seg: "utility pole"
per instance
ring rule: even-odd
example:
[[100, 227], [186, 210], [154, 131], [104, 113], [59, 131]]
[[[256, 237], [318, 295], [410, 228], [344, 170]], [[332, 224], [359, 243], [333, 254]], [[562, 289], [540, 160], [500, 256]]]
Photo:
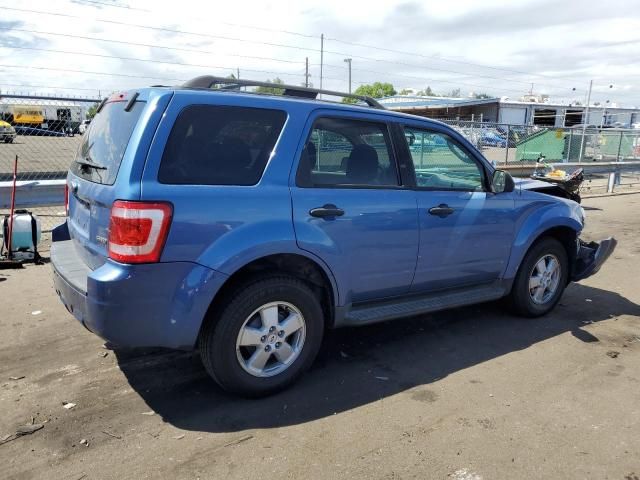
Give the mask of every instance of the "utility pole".
[[320, 61], [320, 89], [324, 88], [323, 87], [323, 66], [324, 46], [324, 34], [321, 34], [321, 40]]
[[309, 69], [309, 60], [307, 56], [305, 59], [305, 87], [309, 88], [309, 76], [310, 78]]
[[351, 84], [352, 84], [351, 80], [351, 76], [352, 68], [351, 70], [352, 63], [352, 59], [350, 58], [345, 58], [344, 61], [345, 62], [348, 64], [348, 93], [351, 94]]
[[238, 66], [237, 71], [237, 75], [236, 79], [238, 79], [239, 81], [240, 77], [240, 71]]
[[581, 162], [583, 158], [584, 147], [586, 131], [589, 115], [590, 102], [593, 84], [593, 80], [591, 80], [589, 85], [589, 89], [588, 91], [586, 104], [584, 112], [586, 113], [583, 119], [582, 135], [581, 139], [579, 157], [579, 162]]

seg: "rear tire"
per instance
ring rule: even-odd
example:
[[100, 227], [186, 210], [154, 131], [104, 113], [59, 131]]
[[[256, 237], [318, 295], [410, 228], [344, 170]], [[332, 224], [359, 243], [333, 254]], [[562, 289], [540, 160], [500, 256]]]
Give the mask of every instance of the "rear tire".
[[322, 340], [324, 328], [324, 317], [319, 299], [307, 284], [293, 276], [277, 275], [248, 282], [235, 290], [230, 300], [212, 313], [218, 318], [209, 318], [199, 338], [200, 355], [207, 371], [222, 388], [228, 391], [248, 397], [266, 396], [281, 390], [296, 381], [310, 366], [316, 357]]
[[538, 317], [546, 314], [553, 309], [560, 299], [567, 284], [568, 276], [568, 255], [563, 245], [555, 239], [550, 237], [545, 237], [536, 242], [525, 255], [515, 279], [509, 299], [515, 313], [527, 317]]

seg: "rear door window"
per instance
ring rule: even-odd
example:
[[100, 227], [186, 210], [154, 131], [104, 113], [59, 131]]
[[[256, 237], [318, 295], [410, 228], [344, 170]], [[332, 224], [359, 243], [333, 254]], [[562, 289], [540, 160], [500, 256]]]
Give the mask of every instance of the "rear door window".
[[70, 168], [71, 172], [80, 177], [93, 182], [107, 185], [111, 185], [115, 182], [121, 162], [129, 140], [144, 107], [145, 103], [137, 101], [129, 111], [125, 111], [126, 102], [110, 102], [105, 104], [102, 109], [91, 122], [89, 129], [85, 133], [75, 159]]
[[227, 106], [196, 105], [185, 108], [179, 115], [169, 136], [161, 162], [158, 177], [159, 183], [170, 184], [233, 185], [255, 185], [261, 177], [285, 122], [286, 112], [278, 110]]

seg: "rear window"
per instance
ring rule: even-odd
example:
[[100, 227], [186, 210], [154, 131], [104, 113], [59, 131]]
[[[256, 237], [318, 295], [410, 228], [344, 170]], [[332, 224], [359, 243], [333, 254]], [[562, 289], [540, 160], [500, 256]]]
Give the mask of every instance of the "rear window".
[[185, 108], [179, 115], [172, 129], [163, 154], [158, 176], [159, 182], [169, 184], [236, 185], [255, 185], [261, 177], [285, 122], [287, 113], [279, 110], [222, 106], [196, 105]]
[[106, 104], [91, 122], [90, 126], [85, 134], [75, 159], [70, 168], [74, 174], [92, 182], [109, 185], [114, 184], [126, 148], [132, 133], [144, 107], [144, 102], [135, 102], [130, 111], [125, 111], [126, 102], [111, 102]]

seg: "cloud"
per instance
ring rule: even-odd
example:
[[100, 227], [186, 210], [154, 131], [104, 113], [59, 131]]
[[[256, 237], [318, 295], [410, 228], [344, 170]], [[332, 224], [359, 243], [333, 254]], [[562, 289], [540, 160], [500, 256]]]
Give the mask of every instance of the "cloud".
[[[325, 33], [323, 81], [324, 88], [347, 90], [347, 70], [343, 58], [353, 58], [352, 87], [381, 80], [393, 83], [396, 89], [431, 87], [439, 93], [461, 87], [462, 92], [481, 91], [516, 98], [535, 84], [535, 89], [556, 97], [581, 96], [591, 77], [596, 81], [596, 96], [610, 96], [619, 103], [640, 104], [640, 68], [637, 64], [640, 24], [637, 2], [618, 0], [601, 1], [501, 0], [450, 0], [446, 2], [400, 1], [377, 2], [336, 0], [213, 2], [181, 0], [179, 9], [161, 9], [153, 0], [138, 0], [132, 9], [111, 6], [109, 0], [93, 2], [78, 0], [33, 0], [28, 8], [59, 13], [58, 17], [4, 10], [0, 28], [19, 28], [88, 36], [201, 51], [195, 52], [4, 31], [0, 41], [0, 63], [79, 70], [87, 74], [24, 69], [24, 78], [35, 84], [67, 85], [72, 87], [134, 88], [157, 82], [172, 83], [161, 78], [185, 79], [205, 73], [225, 76], [240, 67], [241, 77], [262, 80], [277, 76], [290, 83], [304, 82], [304, 57], [309, 57], [313, 84], [319, 85], [319, 33]], [[169, 64], [20, 50], [14, 47], [43, 48], [152, 60]], [[141, 28], [120, 23], [154, 26], [165, 30]], [[605, 91], [599, 86], [611, 84], [621, 87]], [[112, 77], [89, 72], [114, 73]], [[292, 35], [285, 32], [300, 32], [308, 36]]]

